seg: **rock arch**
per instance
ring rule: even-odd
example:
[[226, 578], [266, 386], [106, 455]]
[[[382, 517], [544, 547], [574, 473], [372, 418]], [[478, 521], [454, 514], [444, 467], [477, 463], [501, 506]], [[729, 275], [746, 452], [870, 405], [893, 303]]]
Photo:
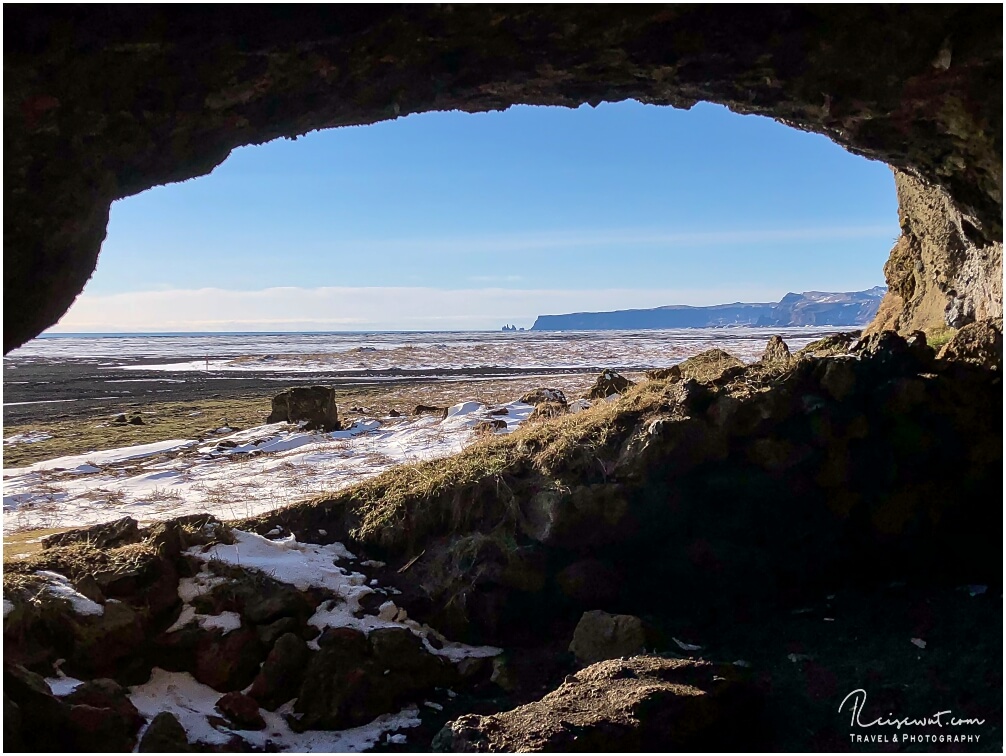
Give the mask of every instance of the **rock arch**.
[[521, 104], [572, 106], [627, 99], [679, 107], [709, 101], [827, 135], [853, 152], [886, 162], [898, 171], [904, 235], [887, 268], [894, 292], [885, 324], [906, 329], [949, 312], [956, 322], [1002, 311], [1002, 6], [437, 6], [76, 6], [7, 6], [4, 60], [4, 351], [9, 351], [58, 321], [93, 273], [112, 201], [158, 185], [206, 174], [238, 146], [330, 127], [374, 122], [421, 111], [457, 109], [475, 112]]

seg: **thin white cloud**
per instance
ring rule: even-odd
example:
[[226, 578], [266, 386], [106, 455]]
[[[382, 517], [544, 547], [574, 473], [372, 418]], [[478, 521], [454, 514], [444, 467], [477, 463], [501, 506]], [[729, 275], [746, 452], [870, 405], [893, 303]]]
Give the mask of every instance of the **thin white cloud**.
[[748, 245], [774, 243], [828, 241], [858, 239], [888, 239], [899, 232], [895, 221], [887, 224], [851, 225], [803, 228], [722, 230], [710, 231], [676, 231], [653, 229], [631, 229], [557, 230], [512, 234], [494, 234], [490, 236], [456, 236], [421, 238], [342, 240], [333, 245], [335, 249], [376, 252], [387, 251], [410, 251], [418, 253], [500, 253], [570, 248], [574, 249], [611, 246], [628, 247], [665, 247], [672, 250], [721, 245]]
[[197, 331], [393, 330], [442, 330], [495, 329], [508, 322], [529, 328], [537, 315], [654, 307], [670, 304], [705, 305], [737, 301], [775, 301], [786, 292], [766, 287], [690, 289], [586, 289], [562, 290], [490, 288], [444, 289], [425, 287], [278, 287], [254, 291], [239, 291], [213, 288], [122, 293], [110, 295], [82, 294], [52, 332]]
[[522, 280], [523, 276], [510, 274], [512, 275], [477, 275], [469, 276], [467, 280], [477, 283], [489, 283], [516, 282]]

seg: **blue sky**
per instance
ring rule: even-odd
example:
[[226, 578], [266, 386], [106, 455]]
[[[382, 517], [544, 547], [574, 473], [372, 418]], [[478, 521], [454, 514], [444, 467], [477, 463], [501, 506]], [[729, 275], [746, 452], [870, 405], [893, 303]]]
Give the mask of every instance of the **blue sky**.
[[788, 291], [861, 289], [882, 283], [882, 266], [898, 231], [893, 179], [888, 167], [851, 155], [822, 136], [800, 132], [764, 118], [734, 115], [722, 107], [702, 104], [688, 112], [628, 102], [575, 109], [520, 107], [488, 114], [430, 113], [369, 126], [339, 129], [237, 150], [209, 176], [151, 190], [115, 203], [96, 274], [57, 330], [318, 330], [499, 328], [506, 321], [529, 327], [538, 313], [777, 299]]

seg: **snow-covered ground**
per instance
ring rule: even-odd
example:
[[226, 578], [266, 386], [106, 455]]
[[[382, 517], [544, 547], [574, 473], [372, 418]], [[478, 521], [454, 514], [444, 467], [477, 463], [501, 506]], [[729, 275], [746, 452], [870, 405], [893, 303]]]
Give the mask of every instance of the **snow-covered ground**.
[[745, 361], [757, 359], [770, 336], [780, 334], [793, 349], [837, 330], [833, 327], [762, 328], [750, 327], [727, 327], [629, 331], [575, 331], [379, 333], [325, 334], [255, 334], [54, 336], [34, 340], [5, 356], [5, 367], [15, 369], [23, 360], [82, 361], [104, 368], [168, 371], [183, 380], [185, 372], [204, 371], [215, 373], [251, 372], [285, 374], [401, 370], [432, 372], [500, 367], [542, 370], [618, 367], [623, 370], [640, 370], [671, 365], [709, 348], [721, 348]]
[[456, 453], [478, 436], [473, 427], [486, 420], [504, 420], [507, 426], [494, 432], [509, 433], [529, 416], [534, 407], [517, 402], [501, 405], [507, 415], [489, 415], [489, 408], [474, 401], [452, 406], [446, 419], [435, 416], [371, 419], [357, 422], [349, 429], [327, 433], [306, 431], [284, 422], [235, 432], [223, 427], [209, 440], [180, 439], [58, 458], [23, 467], [3, 469], [4, 532], [92, 525], [130, 516], [144, 524], [185, 514], [208, 512], [224, 519], [252, 516], [319, 494], [334, 491], [387, 470], [394, 465], [433, 459]]

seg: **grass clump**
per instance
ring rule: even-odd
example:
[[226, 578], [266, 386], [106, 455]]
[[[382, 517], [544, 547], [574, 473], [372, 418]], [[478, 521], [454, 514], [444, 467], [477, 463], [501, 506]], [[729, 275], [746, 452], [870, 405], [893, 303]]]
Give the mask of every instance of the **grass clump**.
[[928, 346], [938, 351], [943, 346], [951, 340], [957, 332], [957, 329], [947, 326], [939, 326], [926, 331], [926, 338]]

